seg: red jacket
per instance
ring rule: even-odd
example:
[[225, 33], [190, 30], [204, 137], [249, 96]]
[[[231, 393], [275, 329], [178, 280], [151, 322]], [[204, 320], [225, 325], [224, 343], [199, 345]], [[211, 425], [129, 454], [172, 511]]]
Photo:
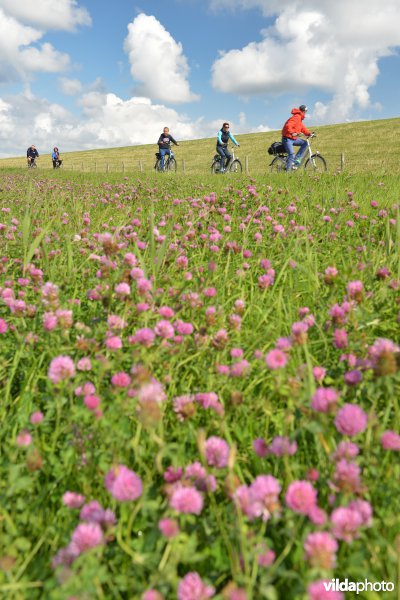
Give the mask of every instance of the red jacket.
[[292, 116], [285, 123], [282, 130], [282, 137], [286, 137], [292, 139], [297, 139], [297, 136], [292, 135], [295, 133], [302, 133], [308, 136], [312, 133], [304, 126], [302, 122], [306, 115], [301, 110], [297, 108], [293, 108], [291, 112]]

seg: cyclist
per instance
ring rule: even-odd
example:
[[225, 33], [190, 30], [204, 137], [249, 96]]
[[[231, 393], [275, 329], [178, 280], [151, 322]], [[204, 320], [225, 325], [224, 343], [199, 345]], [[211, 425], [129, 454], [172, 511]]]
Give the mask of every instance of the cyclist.
[[161, 159], [161, 163], [160, 166], [161, 170], [165, 170], [164, 169], [165, 154], [171, 155], [171, 149], [170, 147], [172, 143], [178, 146], [179, 144], [173, 137], [169, 132], [169, 128], [164, 126], [163, 132], [160, 136], [158, 140], [159, 151]]
[[35, 162], [36, 158], [40, 157], [39, 156], [38, 152], [35, 146], [35, 145], [32, 144], [27, 150], [27, 159], [28, 167], [32, 166]]
[[[298, 137], [302, 133], [308, 137], [312, 133], [302, 124], [308, 109], [304, 104], [299, 106], [299, 108], [293, 108], [291, 112], [292, 115], [285, 123], [282, 130], [282, 143], [288, 155], [288, 158], [286, 164], [286, 171], [289, 171], [301, 163], [301, 159], [307, 147], [307, 141]], [[300, 146], [295, 158], [294, 153], [293, 146]]]
[[62, 165], [62, 161], [60, 158], [60, 156], [59, 151], [57, 147], [54, 147], [52, 154], [52, 158], [53, 166], [54, 169]]
[[221, 157], [221, 162], [220, 173], [223, 173], [228, 165], [232, 157], [228, 149], [228, 143], [229, 139], [239, 148], [239, 143], [235, 139], [233, 135], [229, 131], [230, 127], [229, 123], [225, 122], [222, 126], [218, 133], [217, 138], [217, 142], [216, 149], [218, 153]]

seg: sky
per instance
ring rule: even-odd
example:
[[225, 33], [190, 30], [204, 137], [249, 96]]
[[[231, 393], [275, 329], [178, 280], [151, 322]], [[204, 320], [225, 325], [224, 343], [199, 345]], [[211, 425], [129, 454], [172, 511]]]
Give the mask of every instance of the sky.
[[63, 151], [125, 146], [156, 142], [164, 126], [179, 140], [216, 136], [223, 121], [228, 121], [236, 138], [242, 133], [279, 130], [294, 106], [308, 105], [307, 126], [352, 121], [399, 117], [400, 95], [400, 0], [387, 0], [378, 7], [375, 0], [176, 0], [0, 0], [0, 157], [24, 155], [27, 147], [34, 143], [40, 152], [47, 153], [56, 145]]

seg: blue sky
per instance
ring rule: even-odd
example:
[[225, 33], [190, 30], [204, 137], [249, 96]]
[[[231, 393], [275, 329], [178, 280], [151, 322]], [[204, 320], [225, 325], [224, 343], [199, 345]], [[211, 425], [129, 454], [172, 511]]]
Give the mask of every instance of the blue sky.
[[38, 0], [18, 3], [13, 0], [0, 0], [0, 156], [21, 155], [32, 142], [44, 153], [57, 144], [63, 151], [155, 142], [163, 125], [168, 125], [177, 139], [190, 139], [215, 135], [223, 120], [230, 121], [234, 134], [280, 129], [292, 107], [304, 103], [309, 107], [308, 125], [397, 117], [400, 98], [400, 30], [398, 26], [400, 11], [398, 0], [386, 0], [377, 14], [375, 1], [369, 0], [303, 0], [299, 2], [288, 0], [145, 0], [141, 2], [122, 0]]

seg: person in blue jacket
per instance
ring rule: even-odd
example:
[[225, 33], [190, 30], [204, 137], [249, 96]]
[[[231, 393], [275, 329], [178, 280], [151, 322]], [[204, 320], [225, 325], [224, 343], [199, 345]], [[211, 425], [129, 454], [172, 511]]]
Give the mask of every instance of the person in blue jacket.
[[228, 143], [230, 139], [235, 145], [239, 147], [238, 143], [234, 137], [230, 132], [230, 127], [229, 123], [225, 122], [219, 132], [218, 132], [216, 149], [218, 153], [221, 157], [221, 162], [220, 173], [224, 172], [232, 157], [228, 149]]
[[62, 163], [62, 161], [60, 158], [60, 156], [59, 151], [57, 147], [54, 147], [52, 154], [52, 158], [53, 166], [54, 169], [59, 167]]

